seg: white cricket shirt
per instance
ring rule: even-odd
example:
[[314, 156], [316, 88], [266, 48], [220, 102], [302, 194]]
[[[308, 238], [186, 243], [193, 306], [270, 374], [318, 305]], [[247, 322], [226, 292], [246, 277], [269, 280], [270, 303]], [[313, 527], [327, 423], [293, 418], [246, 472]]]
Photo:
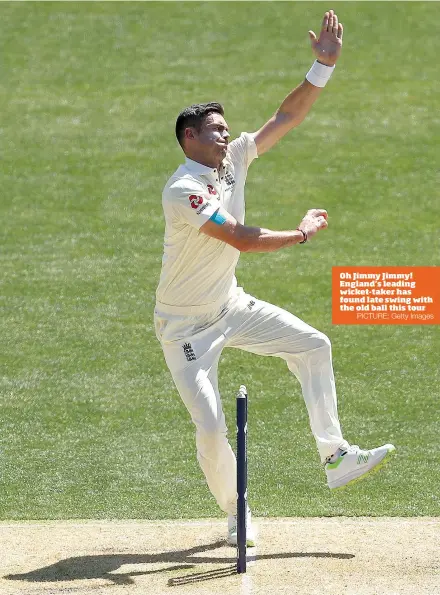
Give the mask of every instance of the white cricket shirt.
[[248, 167], [257, 156], [257, 150], [253, 135], [243, 132], [240, 137], [231, 142], [221, 167], [217, 170], [188, 159], [178, 168], [165, 185], [162, 197], [165, 222], [164, 250], [161, 275], [156, 294], [156, 310], [165, 314], [195, 315], [215, 310], [227, 302], [237, 286], [235, 271], [240, 252], [232, 246], [199, 232], [199, 228], [216, 212], [220, 205], [241, 223], [244, 223], [245, 207], [244, 190]]

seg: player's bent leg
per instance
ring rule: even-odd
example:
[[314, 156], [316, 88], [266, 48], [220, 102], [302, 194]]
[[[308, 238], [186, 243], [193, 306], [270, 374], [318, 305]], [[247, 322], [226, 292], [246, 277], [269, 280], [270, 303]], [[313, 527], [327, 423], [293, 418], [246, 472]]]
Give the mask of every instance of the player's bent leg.
[[393, 445], [389, 444], [370, 450], [361, 450], [358, 445], [351, 446], [343, 440], [335, 451], [335, 445], [342, 437], [338, 416], [331, 352], [331, 345], [329, 339], [321, 333], [317, 333], [315, 340], [322, 344], [298, 357], [286, 358], [289, 368], [300, 380], [309, 415], [311, 427], [322, 459], [325, 452], [334, 451], [324, 459], [328, 485], [330, 489], [339, 489], [352, 484], [380, 469], [388, 462], [395, 449]]
[[295, 375], [300, 382], [309, 417], [310, 424], [322, 462], [335, 453], [338, 448], [348, 447], [348, 443], [343, 438], [338, 415], [336, 389], [332, 361], [331, 344], [329, 338], [324, 334], [314, 329], [307, 337], [306, 345], [301, 353], [290, 353], [288, 346], [282, 357], [286, 362], [290, 371]]
[[311, 426], [322, 461], [325, 465], [329, 488], [339, 488], [354, 482], [380, 468], [388, 460], [395, 450], [394, 446], [389, 444], [365, 452], [356, 446], [351, 447], [343, 438], [339, 421], [330, 341], [327, 336], [308, 325], [288, 312], [270, 304], [252, 298], [252, 313], [249, 313], [249, 306], [241, 308], [242, 319], [236, 333], [232, 338], [231, 345], [260, 355], [280, 357], [285, 360], [290, 370], [299, 380], [308, 412]]
[[311, 428], [316, 441], [322, 463], [330, 456], [340, 447], [348, 447], [348, 443], [343, 438], [338, 417], [335, 383], [331, 358], [331, 347], [329, 339], [323, 334], [290, 313], [276, 306], [252, 298], [252, 311], [248, 311], [248, 295], [236, 316], [237, 331], [228, 342], [228, 345], [261, 355], [280, 357], [285, 360], [290, 370], [299, 380], [309, 416]]

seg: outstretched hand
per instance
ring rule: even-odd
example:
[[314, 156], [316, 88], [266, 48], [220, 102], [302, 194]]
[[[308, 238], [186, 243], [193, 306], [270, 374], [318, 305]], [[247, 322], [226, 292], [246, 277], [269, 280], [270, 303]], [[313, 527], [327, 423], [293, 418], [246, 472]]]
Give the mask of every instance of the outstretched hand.
[[309, 31], [309, 38], [310, 36], [313, 51], [318, 61], [328, 66], [333, 66], [338, 59], [341, 52], [343, 32], [343, 24], [338, 22], [338, 18], [336, 14], [333, 10], [329, 10], [324, 16], [322, 26], [318, 39], [313, 31]]

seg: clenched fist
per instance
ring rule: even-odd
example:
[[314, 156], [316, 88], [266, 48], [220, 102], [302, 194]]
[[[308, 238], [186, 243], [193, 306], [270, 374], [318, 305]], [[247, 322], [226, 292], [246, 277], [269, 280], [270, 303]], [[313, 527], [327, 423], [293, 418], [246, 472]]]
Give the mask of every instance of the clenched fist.
[[328, 214], [326, 210], [320, 209], [312, 209], [308, 211], [298, 227], [298, 229], [306, 233], [308, 238], [313, 237], [319, 230], [324, 229], [328, 227]]

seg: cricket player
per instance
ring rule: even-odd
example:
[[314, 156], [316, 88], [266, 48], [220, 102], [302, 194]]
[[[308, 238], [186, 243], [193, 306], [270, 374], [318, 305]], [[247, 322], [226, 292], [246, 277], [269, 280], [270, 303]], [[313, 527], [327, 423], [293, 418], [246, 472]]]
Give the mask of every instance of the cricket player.
[[[279, 231], [245, 225], [244, 190], [248, 166], [302, 122], [332, 75], [342, 47], [343, 27], [334, 11], [325, 12], [319, 38], [310, 30], [309, 35], [316, 60], [300, 85], [290, 92], [274, 115], [255, 133], [244, 133], [232, 142], [222, 106], [217, 103], [197, 104], [184, 109], [177, 118], [176, 135], [186, 159], [165, 185], [162, 200], [166, 225], [161, 276], [156, 294], [155, 329], [175, 384], [196, 428], [197, 457], [210, 489], [219, 506], [228, 516], [228, 543], [236, 545], [236, 460], [227, 438], [227, 429], [218, 387], [218, 362], [224, 347], [234, 347], [260, 355], [281, 357], [300, 382], [313, 433], [330, 489], [340, 488], [363, 477], [383, 464], [395, 449], [390, 443], [368, 451], [349, 445], [342, 435], [338, 414], [330, 342], [327, 337], [287, 311], [245, 293], [237, 284], [235, 269], [241, 252], [270, 252], [295, 246], [297, 250], [328, 226], [328, 213], [322, 208], [311, 208], [294, 229]], [[248, 509], [247, 536], [249, 546], [255, 545], [255, 532]]]

